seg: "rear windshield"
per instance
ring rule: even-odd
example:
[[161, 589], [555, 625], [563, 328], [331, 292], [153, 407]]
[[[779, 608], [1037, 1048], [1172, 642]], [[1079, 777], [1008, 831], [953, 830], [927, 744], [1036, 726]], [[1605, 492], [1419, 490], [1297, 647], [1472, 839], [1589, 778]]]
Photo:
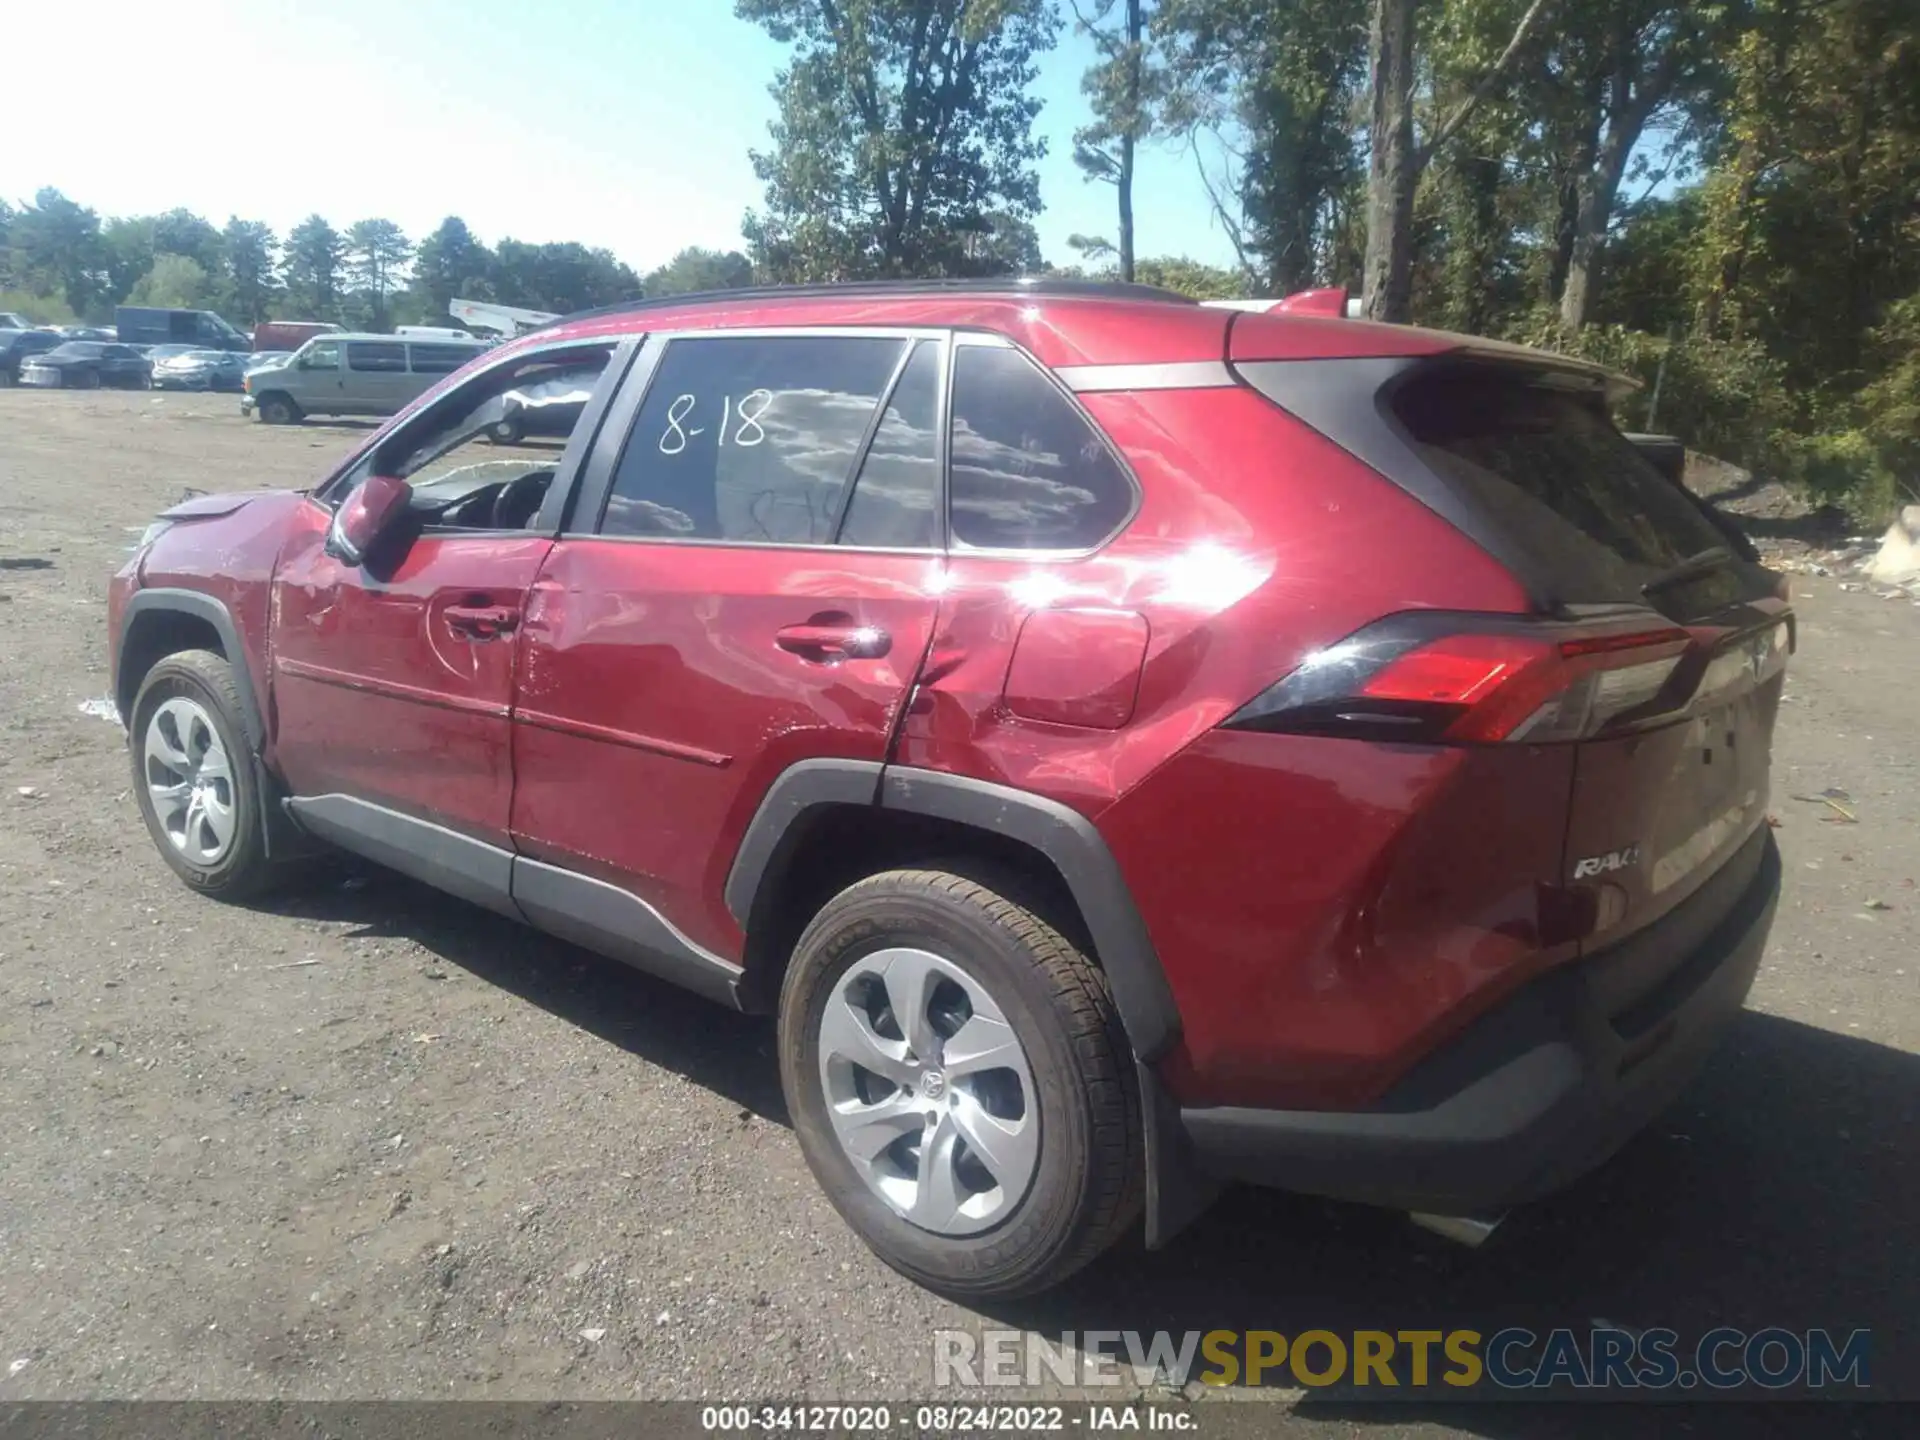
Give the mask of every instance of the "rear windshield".
[[[1554, 575], [1559, 598], [1580, 604], [1638, 599], [1646, 583], [1713, 549], [1729, 549], [1728, 540], [1693, 500], [1660, 472], [1615, 428], [1595, 397], [1555, 387], [1544, 378], [1469, 367], [1419, 374], [1391, 391], [1391, 408], [1426, 463], [1482, 514]], [[1686, 582], [1688, 608], [1736, 600], [1747, 587], [1725, 573]]]

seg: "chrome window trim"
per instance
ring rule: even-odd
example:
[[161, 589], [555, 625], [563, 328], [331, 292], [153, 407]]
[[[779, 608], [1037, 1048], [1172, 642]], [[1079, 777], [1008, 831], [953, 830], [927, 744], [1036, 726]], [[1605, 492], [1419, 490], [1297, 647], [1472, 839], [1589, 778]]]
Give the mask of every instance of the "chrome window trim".
[[1130, 364], [1099, 364], [1059, 367], [1053, 372], [1069, 389], [1078, 393], [1230, 388], [1238, 383], [1224, 361], [1189, 361]]

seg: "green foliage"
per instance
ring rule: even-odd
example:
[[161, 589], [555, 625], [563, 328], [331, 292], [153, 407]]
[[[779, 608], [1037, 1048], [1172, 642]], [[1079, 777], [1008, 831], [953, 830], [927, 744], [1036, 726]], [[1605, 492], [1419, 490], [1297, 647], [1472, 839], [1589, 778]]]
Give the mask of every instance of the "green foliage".
[[13, 258], [9, 266], [14, 282], [35, 295], [59, 295], [73, 315], [94, 314], [107, 294], [106, 260], [98, 215], [50, 187], [38, 191], [33, 202], [10, 217], [9, 243]]
[[1147, 257], [1137, 262], [1135, 276], [1137, 283], [1168, 289], [1202, 300], [1247, 297], [1248, 291], [1243, 275], [1184, 257]]
[[1359, 267], [1349, 221], [1358, 203], [1361, 168], [1354, 119], [1365, 81], [1366, 0], [1165, 0], [1153, 25], [1166, 50], [1170, 78], [1162, 119], [1167, 128], [1223, 137], [1233, 163], [1215, 185], [1216, 208], [1245, 265], [1269, 292], [1279, 294], [1352, 277]]
[[341, 274], [346, 245], [339, 233], [319, 214], [311, 214], [288, 234], [282, 261], [282, 277], [289, 314], [279, 318], [338, 322], [341, 317]]
[[573, 242], [534, 245], [504, 238], [497, 247], [489, 280], [494, 297], [502, 303], [562, 313], [597, 307], [640, 297], [643, 292], [638, 274], [604, 249], [592, 249]]
[[205, 269], [193, 259], [181, 254], [160, 254], [149, 271], [136, 282], [126, 298], [128, 304], [169, 308], [198, 309], [207, 308], [214, 302], [214, 282]]
[[735, 251], [722, 252], [694, 246], [681, 249], [670, 261], [647, 274], [643, 282], [645, 295], [651, 298], [738, 288], [754, 284], [753, 264], [743, 255]]
[[448, 304], [455, 298], [483, 300], [493, 298], [490, 275], [496, 263], [493, 253], [473, 235], [466, 223], [459, 216], [449, 216], [421, 243], [415, 256], [409, 295], [409, 312], [417, 317], [415, 323], [446, 324], [450, 318]]
[[0, 289], [0, 311], [16, 312], [39, 324], [63, 324], [74, 323], [78, 317], [61, 297], [36, 293], [21, 289]]
[[1035, 164], [1046, 148], [1033, 131], [1040, 104], [1027, 91], [1036, 73], [1034, 56], [1052, 44], [1058, 21], [1047, 0], [737, 0], [736, 12], [794, 50], [771, 88], [779, 107], [768, 150], [752, 152], [754, 170], [766, 187], [764, 208], [745, 217], [743, 228], [757, 271], [776, 281], [975, 273], [979, 261], [966, 242], [995, 210], [1026, 220], [1040, 208]]
[[273, 267], [274, 233], [266, 223], [231, 217], [223, 230], [221, 243], [222, 313], [237, 325], [251, 326], [269, 318], [280, 288]]
[[351, 307], [354, 323], [364, 328], [383, 332], [391, 325], [388, 300], [414, 250], [398, 224], [381, 217], [356, 221], [343, 236], [344, 272], [354, 290]]

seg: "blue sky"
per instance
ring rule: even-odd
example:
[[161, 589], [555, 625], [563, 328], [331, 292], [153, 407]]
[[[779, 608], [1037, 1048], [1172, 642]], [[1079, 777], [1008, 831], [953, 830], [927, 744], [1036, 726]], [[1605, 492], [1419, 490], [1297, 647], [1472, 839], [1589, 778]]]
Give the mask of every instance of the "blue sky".
[[[785, 50], [733, 14], [730, 0], [87, 0], [85, 62], [71, 61], [78, 23], [70, 6], [23, 1], [8, 18], [7, 135], [0, 147], [0, 196], [17, 203], [50, 184], [105, 215], [147, 213], [181, 204], [222, 224], [230, 214], [269, 221], [280, 233], [314, 210], [342, 227], [361, 217], [387, 216], [417, 237], [450, 213], [461, 214], [484, 240], [577, 241], [607, 247], [643, 272], [686, 244], [735, 248], [742, 213], [761, 198], [746, 152], [765, 143], [774, 104], [766, 91]], [[1078, 83], [1093, 51], [1068, 22], [1036, 85], [1051, 153], [1042, 168], [1042, 250], [1052, 262], [1069, 262], [1068, 234], [1114, 232], [1112, 188], [1084, 182], [1071, 162], [1070, 133], [1087, 118]], [[1159, 147], [1143, 155], [1136, 194], [1139, 251], [1229, 263], [1232, 251], [1213, 220], [1190, 153]], [[26, 124], [35, 115], [60, 115], [59, 125]]]

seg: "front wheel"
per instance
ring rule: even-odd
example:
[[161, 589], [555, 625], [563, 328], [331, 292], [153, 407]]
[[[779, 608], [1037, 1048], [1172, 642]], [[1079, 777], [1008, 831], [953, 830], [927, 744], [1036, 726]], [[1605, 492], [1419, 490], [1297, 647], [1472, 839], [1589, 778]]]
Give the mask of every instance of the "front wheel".
[[260, 396], [256, 406], [256, 412], [261, 422], [269, 424], [291, 424], [302, 418], [300, 410], [289, 397], [276, 393]]
[[1141, 1203], [1142, 1125], [1127, 1044], [1102, 972], [1041, 917], [979, 883], [945, 871], [903, 869], [866, 878], [827, 903], [801, 937], [783, 986], [778, 1019], [782, 1081], [802, 1150], [829, 1199], [879, 1258], [921, 1284], [959, 1297], [1010, 1297], [1051, 1288], [1104, 1251], [1133, 1223]]
[[133, 707], [129, 735], [135, 796], [154, 843], [170, 867], [192, 890], [225, 899], [239, 899], [259, 891], [271, 878], [256, 775], [248, 753], [237, 680], [225, 659], [209, 651], [179, 651], [159, 661], [143, 680]]

